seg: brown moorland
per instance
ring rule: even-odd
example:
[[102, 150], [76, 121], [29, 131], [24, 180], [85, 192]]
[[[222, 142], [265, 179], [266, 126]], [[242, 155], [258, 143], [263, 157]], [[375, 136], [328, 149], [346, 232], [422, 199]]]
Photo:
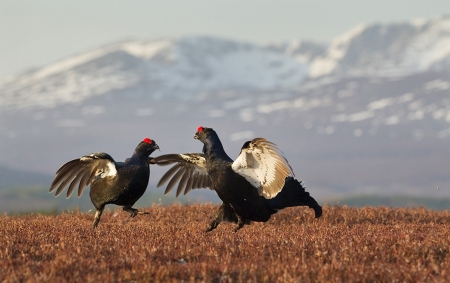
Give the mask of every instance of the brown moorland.
[[36, 214], [32, 215], [12, 216], [4, 215], [0, 217], [0, 282], [274, 282], [450, 282], [450, 211], [433, 211], [421, 208], [355, 208], [335, 206], [325, 206], [322, 218], [314, 219], [312, 211], [304, 207], [288, 208], [277, 214], [265, 223], [254, 223], [233, 234], [234, 224], [224, 223], [208, 234], [204, 231], [215, 214], [217, 206], [212, 204], [168, 205], [156, 205], [146, 209], [150, 214], [130, 219], [121, 209], [105, 212], [97, 229], [92, 229], [93, 213], [70, 212], [52, 216]]

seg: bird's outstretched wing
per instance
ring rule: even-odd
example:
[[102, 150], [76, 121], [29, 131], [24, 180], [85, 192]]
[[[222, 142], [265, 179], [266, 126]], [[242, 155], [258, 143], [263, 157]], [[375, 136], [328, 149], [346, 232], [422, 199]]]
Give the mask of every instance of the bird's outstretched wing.
[[282, 189], [285, 183], [285, 178], [289, 176], [294, 176], [292, 169], [285, 158], [275, 144], [263, 138], [256, 138], [251, 141], [246, 142], [241, 149], [240, 154], [232, 164], [232, 169], [237, 173], [242, 176], [258, 190], [260, 195], [268, 199], [274, 198]]
[[166, 172], [160, 180], [157, 185], [158, 188], [168, 181], [169, 181], [164, 194], [166, 194], [171, 191], [174, 186], [178, 183], [176, 195], [178, 197], [184, 189], [184, 194], [187, 194], [191, 189], [211, 187], [211, 180], [206, 169], [206, 161], [204, 155], [200, 153], [186, 153], [184, 154], [168, 154], [159, 156], [153, 159], [155, 163], [161, 166], [164, 166], [176, 163], [173, 167]]
[[102, 178], [115, 176], [117, 174], [116, 163], [110, 155], [102, 152], [96, 152], [68, 162], [59, 168], [51, 185], [49, 192], [56, 190], [55, 196], [58, 196], [63, 191], [65, 187], [69, 186], [66, 197], [68, 199], [78, 184], [78, 197], [80, 197], [85, 187], [91, 184], [95, 181]]

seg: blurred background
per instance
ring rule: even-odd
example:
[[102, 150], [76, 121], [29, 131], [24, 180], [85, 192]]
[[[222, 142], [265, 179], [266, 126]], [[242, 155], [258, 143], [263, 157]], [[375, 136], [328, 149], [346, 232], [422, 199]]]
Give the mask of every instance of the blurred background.
[[[86, 190], [81, 199], [56, 197], [47, 191], [57, 169], [68, 161], [96, 151], [107, 152], [119, 162], [130, 156], [136, 146], [145, 136], [155, 140], [162, 150], [153, 155], [202, 151], [202, 144], [192, 138], [198, 126], [212, 127], [217, 131], [230, 157], [235, 158], [244, 142], [255, 137], [264, 137], [277, 144], [289, 161], [298, 179], [305, 181], [309, 192], [322, 204], [409, 206], [424, 206], [434, 209], [449, 209], [450, 201], [450, 4], [445, 1], [330, 0], [316, 1], [206, 1], [73, 1], [0, 1], [0, 157], [0, 212], [14, 213], [37, 212], [56, 212], [77, 207], [84, 211], [93, 208]], [[209, 189], [197, 190], [177, 200], [172, 192], [165, 196], [156, 183], [168, 168], [152, 166], [150, 182], [146, 193], [135, 207], [141, 207], [175, 202], [220, 202], [219, 198]]]

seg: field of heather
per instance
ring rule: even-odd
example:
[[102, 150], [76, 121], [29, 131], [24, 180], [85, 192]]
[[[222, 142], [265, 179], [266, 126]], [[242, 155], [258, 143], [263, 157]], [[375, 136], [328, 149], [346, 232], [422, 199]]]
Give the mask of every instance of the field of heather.
[[97, 229], [92, 230], [93, 213], [70, 212], [54, 216], [42, 215], [0, 216], [0, 282], [237, 282], [450, 282], [450, 211], [437, 212], [419, 208], [415, 209], [324, 207], [324, 216], [314, 220], [312, 211], [302, 207], [285, 209], [266, 223], [254, 223], [233, 234], [234, 224], [224, 223], [210, 233], [204, 232], [218, 207], [211, 204], [156, 206], [146, 209], [150, 214], [140, 215], [133, 219], [119, 209], [105, 212]]

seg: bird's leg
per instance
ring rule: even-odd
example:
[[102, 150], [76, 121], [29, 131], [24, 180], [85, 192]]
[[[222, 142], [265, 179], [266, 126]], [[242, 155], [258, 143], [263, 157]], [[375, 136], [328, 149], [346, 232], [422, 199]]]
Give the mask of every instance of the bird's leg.
[[139, 211], [138, 210], [131, 207], [123, 207], [123, 210], [129, 213], [130, 213], [130, 217], [133, 218], [137, 215], [140, 214], [149, 214], [149, 212], [145, 212]]
[[219, 208], [215, 217], [211, 223], [210, 222], [209, 228], [205, 231], [208, 232], [209, 232], [213, 230], [224, 220], [224, 216], [226, 215], [226, 205], [224, 204], [222, 204]]
[[250, 224], [250, 221], [246, 220], [245, 221], [241, 220], [234, 210], [230, 205], [223, 203], [219, 208], [218, 212], [217, 212], [216, 216], [210, 224], [209, 229], [208, 227], [207, 232], [214, 230], [222, 221], [224, 221], [236, 223], [239, 225], [239, 219], [242, 223], [240, 227], [244, 226], [244, 224]]
[[213, 230], [223, 221], [224, 211], [223, 206], [225, 205], [222, 205], [219, 209], [216, 215], [216, 216], [210, 224], [208, 230], [207, 228], [206, 232], [209, 232]]
[[97, 208], [96, 213], [94, 217], [93, 228], [96, 228], [100, 220], [100, 218], [104, 209], [104, 206], [100, 206], [102, 207]]
[[215, 217], [215, 218], [210, 224], [207, 230], [205, 231], [208, 232], [209, 232], [213, 230], [220, 224], [221, 220], [217, 217]]
[[247, 221], [244, 221], [240, 216], [236, 214], [236, 216], [238, 220], [237, 224], [233, 231], [234, 232], [236, 232], [244, 226]]

